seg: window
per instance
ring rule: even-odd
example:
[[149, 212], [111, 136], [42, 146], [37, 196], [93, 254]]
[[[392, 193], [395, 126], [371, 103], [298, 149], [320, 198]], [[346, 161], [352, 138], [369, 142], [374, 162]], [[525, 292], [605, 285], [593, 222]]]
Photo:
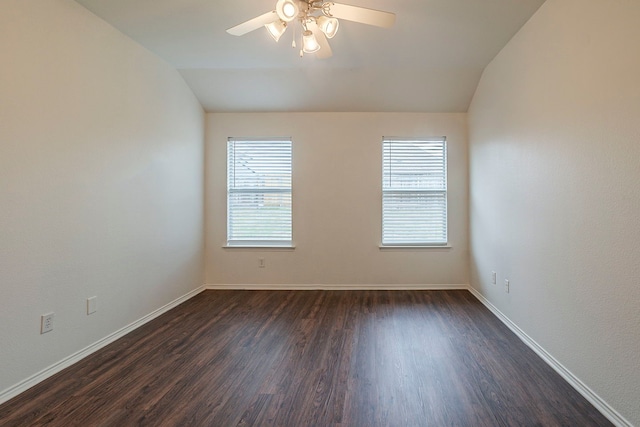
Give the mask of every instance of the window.
[[227, 246], [292, 246], [292, 141], [286, 138], [264, 139], [228, 138], [227, 151]]
[[382, 246], [445, 246], [447, 242], [447, 165], [446, 138], [383, 138], [383, 173]]

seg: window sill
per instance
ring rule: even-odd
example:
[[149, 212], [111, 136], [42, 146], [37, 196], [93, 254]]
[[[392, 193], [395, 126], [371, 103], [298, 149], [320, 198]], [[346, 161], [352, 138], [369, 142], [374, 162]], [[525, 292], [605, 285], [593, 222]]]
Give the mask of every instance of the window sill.
[[260, 250], [293, 251], [296, 247], [293, 245], [289, 246], [279, 245], [226, 245], [221, 247], [224, 249], [233, 249], [256, 250]]
[[446, 249], [447, 250], [452, 249], [452, 246], [446, 245], [379, 245], [379, 250], [410, 250], [414, 249], [421, 250]]

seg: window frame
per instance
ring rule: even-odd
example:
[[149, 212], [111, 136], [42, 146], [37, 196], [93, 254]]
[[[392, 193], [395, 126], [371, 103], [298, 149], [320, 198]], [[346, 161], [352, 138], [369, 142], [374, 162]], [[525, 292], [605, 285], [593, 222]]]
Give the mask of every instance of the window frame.
[[[295, 247], [293, 241], [293, 142], [291, 137], [228, 137], [226, 148], [226, 243], [223, 248], [253, 248], [292, 249]], [[288, 194], [291, 205], [289, 213], [289, 239], [265, 239], [253, 236], [257, 238], [250, 238], [234, 239], [232, 229], [231, 213], [232, 207], [231, 196], [235, 194]], [[289, 175], [289, 187], [277, 187], [273, 188], [257, 187], [238, 187], [231, 184], [231, 176], [236, 177], [235, 172], [229, 171], [232, 164], [230, 152], [232, 146], [234, 151], [234, 161], [236, 153], [236, 143], [251, 143], [256, 145], [273, 143], [276, 142], [289, 142], [289, 148], [290, 164], [288, 169]]]
[[[380, 249], [405, 248], [450, 248], [449, 243], [448, 187], [448, 142], [445, 136], [437, 137], [382, 137], [382, 166], [381, 170], [382, 174], [381, 205], [381, 228]], [[443, 240], [403, 241], [391, 239], [385, 239], [385, 195], [413, 195], [419, 197], [429, 195], [443, 195], [443, 200], [442, 204], [443, 206], [441, 214], [444, 216], [442, 233], [444, 238]], [[415, 144], [424, 143], [442, 143], [442, 171], [443, 188], [439, 189], [420, 188], [412, 190], [394, 188], [386, 183], [387, 176], [385, 162], [390, 161], [391, 156], [387, 157], [387, 144], [395, 143]]]

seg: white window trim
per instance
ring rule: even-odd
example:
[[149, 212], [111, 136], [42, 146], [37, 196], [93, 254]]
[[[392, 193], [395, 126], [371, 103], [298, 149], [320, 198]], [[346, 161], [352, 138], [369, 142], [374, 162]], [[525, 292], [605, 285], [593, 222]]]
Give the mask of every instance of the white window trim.
[[[383, 178], [381, 200], [382, 215], [381, 230], [381, 237], [379, 247], [380, 250], [432, 250], [442, 249], [447, 250], [452, 248], [449, 243], [449, 231], [448, 194], [448, 146], [446, 137], [443, 136], [439, 137], [382, 137]], [[383, 240], [384, 236], [384, 198], [385, 194], [403, 194], [401, 193], [424, 194], [444, 194], [445, 216], [444, 233], [446, 237], [445, 241], [441, 242], [420, 242], [415, 244], [402, 242], [385, 244]], [[444, 174], [445, 186], [444, 190], [433, 190], [429, 189], [415, 190], [403, 190], [397, 189], [385, 190], [384, 177], [385, 142], [389, 142], [400, 141], [404, 142], [415, 141], [417, 142], [430, 141], [441, 141], [444, 145]]]
[[[247, 193], [258, 192], [267, 194], [290, 193], [293, 200], [293, 182], [287, 192], [281, 189], [257, 188], [230, 189], [228, 180], [229, 178], [229, 164], [228, 160], [229, 154], [229, 143], [234, 142], [266, 142], [273, 141], [275, 142], [288, 141], [292, 144], [292, 137], [229, 137], [227, 140], [227, 150], [226, 199], [226, 228], [227, 240], [221, 247], [225, 249], [256, 249], [279, 250], [292, 250], [296, 248], [293, 242], [293, 209], [291, 213], [291, 240], [271, 240], [249, 239], [239, 239], [229, 240], [230, 230], [229, 218], [230, 216], [229, 195], [233, 193], [237, 194], [245, 192]], [[291, 148], [291, 155], [293, 158], [293, 145]]]

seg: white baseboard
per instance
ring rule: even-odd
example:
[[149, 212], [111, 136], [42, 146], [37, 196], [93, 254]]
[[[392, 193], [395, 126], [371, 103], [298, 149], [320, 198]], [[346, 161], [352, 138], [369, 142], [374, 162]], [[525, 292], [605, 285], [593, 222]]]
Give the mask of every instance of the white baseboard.
[[514, 323], [477, 290], [469, 286], [468, 290], [500, 320], [526, 344], [530, 348], [561, 376], [577, 391], [617, 427], [633, 427], [633, 425], [594, 392], [585, 384], [565, 367], [541, 346]]
[[470, 285], [464, 284], [446, 284], [442, 285], [438, 284], [434, 285], [426, 284], [333, 284], [207, 284], [204, 289], [211, 290], [468, 290]]
[[105, 337], [69, 356], [61, 360], [20, 382], [0, 392], [0, 404], [5, 402], [77, 362], [143, 325], [161, 315], [185, 301], [204, 291], [206, 287], [202, 286], [176, 299], [141, 318]]

